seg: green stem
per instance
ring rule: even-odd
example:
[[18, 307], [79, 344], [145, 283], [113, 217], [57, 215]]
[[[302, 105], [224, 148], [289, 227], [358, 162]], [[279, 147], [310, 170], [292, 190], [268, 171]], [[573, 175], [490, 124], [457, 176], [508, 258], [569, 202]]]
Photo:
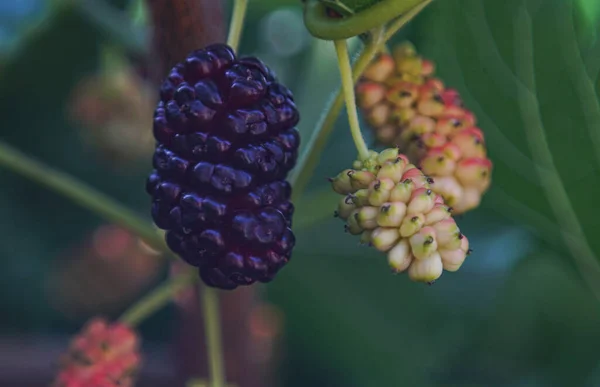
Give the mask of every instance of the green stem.
[[233, 13], [231, 21], [229, 28], [229, 32], [227, 42], [227, 44], [235, 51], [239, 50], [238, 49], [245, 18], [247, 8], [248, 0], [235, 0], [234, 5]]
[[[191, 379], [186, 382], [186, 386], [184, 387], [211, 387], [210, 382], [204, 379], [198, 378], [194, 379]], [[238, 387], [236, 384], [230, 383], [225, 386], [227, 387]]]
[[202, 302], [202, 306], [205, 323], [205, 335], [206, 339], [210, 373], [209, 372], [210, 387], [225, 387], [226, 385], [221, 338], [219, 301], [217, 290], [207, 286], [200, 286], [200, 295]]
[[110, 74], [123, 68], [128, 65], [127, 59], [125, 58], [125, 54], [122, 48], [114, 44], [104, 44], [101, 46], [100, 61], [100, 67], [102, 72], [106, 74]]
[[397, 17], [407, 12], [425, 0], [383, 0], [360, 12], [354, 15], [337, 19], [332, 18], [327, 15], [327, 6], [318, 0], [307, 0], [304, 12], [304, 21], [307, 28], [312, 35], [318, 38], [326, 40], [338, 40], [347, 39], [364, 33], [380, 26], [384, 25]]
[[428, 6], [434, 0], [425, 0], [419, 4], [418, 4], [409, 10], [403, 15], [396, 20], [391, 22], [388, 26], [385, 33], [384, 38], [384, 43], [388, 41], [403, 27]]
[[87, 22], [101, 29], [115, 42], [124, 47], [129, 51], [141, 55], [148, 55], [149, 35], [147, 30], [140, 27], [131, 21], [130, 16], [115, 9], [106, 2], [99, 0], [76, 0], [74, 1], [65, 1], [65, 6], [73, 6], [79, 9], [83, 14]]
[[341, 78], [342, 89], [345, 99], [350, 129], [354, 142], [358, 152], [358, 156], [360, 160], [366, 160], [369, 155], [369, 150], [363, 137], [360, 130], [354, 90], [354, 84], [346, 40], [336, 40], [334, 43], [336, 49]]
[[[344, 104], [344, 94], [339, 89], [335, 97], [326, 109], [325, 115], [312, 133], [304, 152], [301, 156], [296, 167], [293, 172], [290, 181], [294, 188], [292, 201], [297, 201], [304, 191], [316, 167], [325, 146], [330, 135], [333, 131], [335, 123]], [[384, 44], [383, 37], [384, 28], [380, 27], [373, 32], [371, 41], [364, 49], [358, 57], [352, 69], [352, 75], [353, 83], [357, 81], [366, 69], [381, 47]]]
[[145, 0], [131, 0], [127, 8], [127, 12], [130, 16], [133, 26], [146, 26], [148, 22], [148, 11]]
[[[202, 306], [205, 323], [205, 333], [210, 370], [209, 378], [210, 382], [210, 387], [226, 387], [226, 382], [222, 351], [221, 335], [219, 317], [219, 302], [218, 295], [215, 289], [207, 286], [200, 286], [200, 294], [202, 301]], [[232, 18], [229, 28], [227, 43], [234, 51], [238, 50], [240, 40], [244, 24], [248, 4], [248, 0], [235, 0]]]
[[289, 179], [290, 183], [293, 187], [292, 202], [296, 202], [302, 195], [316, 167], [324, 148], [337, 120], [339, 113], [343, 106], [344, 102], [343, 94], [339, 90], [336, 96], [329, 105], [325, 115], [312, 133], [305, 150], [300, 157], [297, 165], [294, 169]]
[[[299, 159], [298, 164], [294, 170], [290, 180], [294, 188], [293, 195], [293, 200], [297, 200], [301, 196], [313, 173], [329, 137], [332, 132], [339, 113], [343, 106], [344, 100], [344, 95], [339, 89], [334, 99], [330, 102], [325, 111], [325, 115], [312, 133], [304, 152]], [[427, 0], [411, 9], [407, 13], [391, 23], [387, 30], [381, 26], [373, 30], [370, 41], [357, 59], [353, 67], [352, 73], [353, 83], [357, 81], [376, 55], [381, 51], [387, 51], [386, 42], [401, 28], [409, 22], [433, 0]]]
[[98, 214], [107, 220], [117, 224], [135, 233], [143, 239], [154, 248], [164, 251], [168, 251], [166, 244], [156, 229], [148, 222], [142, 219], [131, 210], [89, 186], [74, 178], [30, 158], [7, 144], [0, 141], [0, 165], [37, 183], [65, 196], [82, 206]]
[[134, 327], [169, 303], [178, 292], [193, 284], [198, 281], [199, 276], [196, 270], [190, 270], [189, 272], [170, 279], [137, 302], [131, 307], [120, 317], [119, 321], [131, 327]]

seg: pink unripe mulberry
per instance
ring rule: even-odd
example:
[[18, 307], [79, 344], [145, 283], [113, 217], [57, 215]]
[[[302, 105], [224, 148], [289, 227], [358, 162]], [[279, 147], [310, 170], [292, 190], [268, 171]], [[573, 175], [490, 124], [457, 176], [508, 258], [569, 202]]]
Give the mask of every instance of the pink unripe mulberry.
[[451, 88], [447, 88], [441, 80], [434, 77], [435, 64], [418, 55], [411, 43], [404, 43], [393, 50], [393, 55], [383, 54], [372, 63], [356, 86], [357, 101], [378, 142], [387, 146], [396, 146], [407, 155], [410, 161], [422, 169], [425, 175], [437, 182], [430, 187], [435, 192], [443, 196], [447, 204], [453, 207], [456, 214], [463, 213], [477, 207], [490, 184], [492, 164], [488, 158], [483, 133], [477, 126], [475, 115], [465, 108], [459, 92]]
[[67, 352], [62, 358], [60, 371], [52, 386], [57, 387], [132, 387], [134, 383], [136, 374], [140, 365], [139, 340], [135, 332], [123, 324], [119, 323], [108, 324], [104, 319], [97, 318], [90, 321], [78, 335], [73, 338]]

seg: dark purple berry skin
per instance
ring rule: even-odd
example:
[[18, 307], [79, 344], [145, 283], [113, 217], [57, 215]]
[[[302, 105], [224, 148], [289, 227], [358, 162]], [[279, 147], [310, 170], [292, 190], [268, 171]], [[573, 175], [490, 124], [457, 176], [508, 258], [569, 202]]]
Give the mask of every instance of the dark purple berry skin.
[[300, 138], [296, 127], [299, 117], [291, 92], [277, 81], [275, 74], [260, 60], [252, 57], [238, 58], [226, 44], [216, 44], [193, 52], [182, 62], [172, 69], [160, 89], [160, 100], [154, 114], [154, 135], [158, 144], [153, 159], [153, 171], [147, 181], [146, 189], [153, 199], [151, 212], [156, 225], [166, 231], [166, 240], [170, 249], [191, 265], [198, 267], [203, 281], [210, 286], [225, 289], [233, 289], [240, 285], [271, 281], [279, 270], [289, 261], [295, 241], [291, 228], [294, 207], [290, 201], [291, 186], [284, 180], [296, 162]]

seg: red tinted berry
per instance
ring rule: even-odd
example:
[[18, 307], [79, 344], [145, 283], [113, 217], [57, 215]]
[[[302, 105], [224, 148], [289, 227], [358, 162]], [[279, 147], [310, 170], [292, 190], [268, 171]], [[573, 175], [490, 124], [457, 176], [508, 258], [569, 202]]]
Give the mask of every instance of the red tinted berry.
[[153, 159], [154, 170], [147, 181], [146, 190], [153, 197], [152, 216], [157, 226], [166, 230], [167, 245], [188, 263], [199, 268], [202, 279], [210, 286], [229, 289], [259, 281], [268, 283], [290, 258], [294, 242], [291, 226], [294, 208], [290, 201], [291, 187], [284, 179], [295, 164], [300, 140], [296, 127], [299, 117], [291, 91], [278, 83], [275, 74], [256, 57], [237, 58], [227, 45], [216, 44], [191, 53], [186, 60], [173, 68], [160, 89], [161, 98], [155, 111], [154, 134], [158, 144]]
[[109, 324], [105, 320], [98, 318], [93, 318], [78, 335], [73, 338], [67, 351], [62, 358], [60, 370], [52, 385], [54, 387], [132, 387], [135, 381], [135, 377], [140, 365], [139, 340], [135, 332], [125, 325], [118, 323]]

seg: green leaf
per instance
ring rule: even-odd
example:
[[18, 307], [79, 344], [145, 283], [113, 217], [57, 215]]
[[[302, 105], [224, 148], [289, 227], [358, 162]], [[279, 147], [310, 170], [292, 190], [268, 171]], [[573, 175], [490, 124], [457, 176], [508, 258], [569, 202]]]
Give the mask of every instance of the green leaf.
[[591, 24], [596, 24], [600, 19], [600, 2], [593, 0], [578, 0], [577, 4], [581, 11]]
[[[473, 325], [481, 311], [477, 304], [485, 303], [486, 295], [503, 274], [498, 270], [477, 271], [478, 261], [492, 255], [482, 243], [498, 238], [501, 244], [516, 244], [514, 237], [505, 234], [506, 226], [495, 223], [494, 218], [488, 214], [486, 230], [466, 218], [464, 232], [473, 237], [477, 253], [469, 257], [469, 264], [456, 273], [446, 273], [434, 286], [411, 282], [406, 275], [391, 275], [384, 255], [372, 248], [358, 247], [357, 238], [341, 232], [341, 221], [337, 220], [297, 231], [298, 239], [302, 241], [289, 265], [268, 288], [271, 299], [281, 306], [286, 316], [286, 329], [295, 351], [310, 353], [310, 361], [327, 365], [327, 372], [341, 377], [333, 384], [351, 387], [402, 386], [438, 386], [437, 373], [444, 368], [462, 341], [465, 327]], [[518, 250], [511, 252], [507, 249], [497, 254], [506, 260], [522, 256], [525, 242]]]
[[514, 385], [528, 375], [536, 373], [538, 378], [548, 379], [543, 386], [573, 386], [598, 385], [589, 381], [591, 372], [597, 365], [597, 348], [600, 343], [600, 334], [597, 327], [600, 322], [600, 311], [597, 306], [597, 301], [581, 282], [579, 276], [562, 258], [546, 250], [530, 256], [518, 265], [497, 294], [491, 313], [474, 329], [467, 342], [458, 349], [456, 358], [448, 362], [446, 373], [454, 376], [456, 384], [461, 386], [470, 379], [476, 378], [484, 385]]
[[575, 258], [590, 282], [600, 280], [600, 267], [596, 261], [600, 254], [600, 239], [596, 237], [599, 222], [596, 201], [600, 193], [600, 104], [595, 88], [600, 69], [600, 44], [593, 39], [599, 25], [585, 22], [578, 13], [576, 0], [512, 0], [508, 1], [486, 0], [449, 0], [435, 2], [418, 22], [416, 43], [423, 54], [437, 62], [438, 75], [447, 85], [460, 90], [467, 107], [474, 111], [485, 134], [494, 168], [492, 189], [483, 201], [485, 205], [533, 226], [550, 241], [557, 242]]
[[304, 195], [303, 196], [296, 205], [297, 209], [294, 220], [294, 229], [297, 230], [308, 228], [325, 220], [333, 218], [334, 211], [337, 207], [340, 199], [340, 195], [334, 192], [331, 188], [329, 184], [328, 184]]

